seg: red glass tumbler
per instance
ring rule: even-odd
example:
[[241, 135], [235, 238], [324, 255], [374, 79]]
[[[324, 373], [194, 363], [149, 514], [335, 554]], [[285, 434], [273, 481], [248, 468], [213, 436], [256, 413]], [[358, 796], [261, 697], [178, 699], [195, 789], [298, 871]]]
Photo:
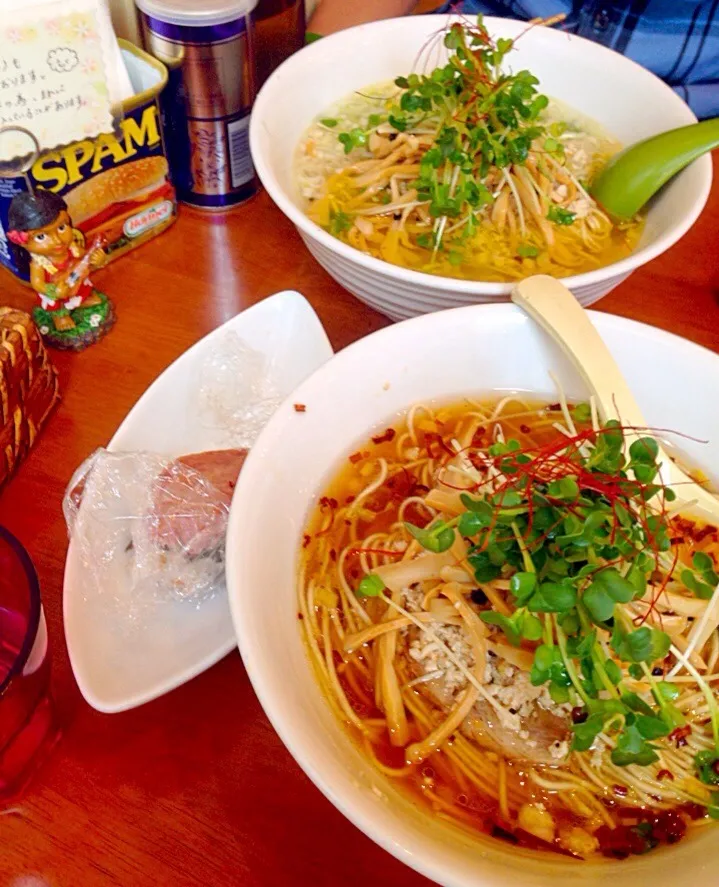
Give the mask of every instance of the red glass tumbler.
[[14, 536], [0, 526], [0, 802], [6, 802], [19, 794], [59, 736], [50, 689], [50, 666], [45, 618], [42, 608], [37, 574], [27, 553]]

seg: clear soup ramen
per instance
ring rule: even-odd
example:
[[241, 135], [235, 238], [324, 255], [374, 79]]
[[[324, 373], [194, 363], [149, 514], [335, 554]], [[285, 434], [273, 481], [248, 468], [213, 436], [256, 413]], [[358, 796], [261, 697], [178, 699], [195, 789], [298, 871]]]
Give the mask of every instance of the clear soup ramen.
[[513, 396], [500, 400], [463, 402], [442, 408], [415, 405], [402, 420], [360, 444], [327, 484], [303, 535], [298, 614], [310, 656], [329, 703], [372, 763], [440, 817], [507, 842], [582, 858], [624, 858], [670, 844], [719, 817], [718, 597], [719, 543], [717, 529], [672, 512], [673, 493], [658, 480], [654, 437], [623, 430], [617, 423], [600, 424], [592, 404], [534, 403]]
[[592, 180], [621, 145], [588, 116], [538, 93], [538, 80], [528, 71], [510, 72], [507, 66], [515, 40], [492, 40], [480, 19], [477, 24], [454, 24], [421, 52], [418, 65], [430, 70], [429, 59], [436, 59], [436, 41], [443, 41], [449, 52], [447, 62], [425, 74], [410, 74], [388, 83], [373, 84], [343, 99], [314, 120], [298, 145], [295, 158], [295, 179], [308, 216], [339, 239], [369, 255], [403, 267], [449, 277], [483, 281], [510, 281], [541, 272], [559, 277], [586, 272], [615, 262], [633, 252], [641, 235], [643, 218], [616, 224], [590, 195]]

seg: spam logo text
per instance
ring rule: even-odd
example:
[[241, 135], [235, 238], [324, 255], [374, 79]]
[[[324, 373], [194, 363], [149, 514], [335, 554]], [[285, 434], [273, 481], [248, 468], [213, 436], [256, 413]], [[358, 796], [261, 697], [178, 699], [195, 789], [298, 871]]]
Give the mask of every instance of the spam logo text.
[[82, 140], [60, 150], [46, 152], [32, 165], [31, 174], [35, 183], [50, 191], [61, 192], [98, 173], [136, 157], [148, 156], [161, 142], [159, 115], [157, 105], [153, 104], [144, 108], [141, 113], [130, 114], [123, 119], [118, 133], [103, 134], [92, 140]]

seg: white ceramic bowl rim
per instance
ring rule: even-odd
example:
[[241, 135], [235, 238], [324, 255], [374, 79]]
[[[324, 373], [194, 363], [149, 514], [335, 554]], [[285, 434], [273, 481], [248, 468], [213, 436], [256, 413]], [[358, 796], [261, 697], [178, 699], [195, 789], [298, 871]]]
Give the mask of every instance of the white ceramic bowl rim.
[[[334, 40], [346, 40], [348, 45], [371, 29], [389, 29], [396, 26], [397, 19], [385, 19], [338, 32], [306, 46], [283, 63], [262, 87], [254, 104], [250, 134], [250, 144], [255, 167], [262, 184], [282, 212], [303, 232], [342, 257], [369, 270], [393, 277], [407, 283], [442, 292], [449, 287], [459, 294], [506, 295], [510, 292], [512, 283], [463, 280], [434, 275], [401, 267], [367, 255], [334, 237], [310, 219], [279, 184], [269, 163], [260, 149], [257, 129], [271, 105], [275, 80], [278, 76], [302, 76], [302, 70], [312, 66], [320, 66], [325, 43]], [[563, 278], [563, 283], [572, 290], [602, 282], [610, 278], [628, 274], [667, 250], [689, 230], [703, 209], [711, 189], [712, 175], [711, 158], [705, 156], [694, 162], [703, 164], [705, 173], [701, 189], [689, 211], [682, 215], [652, 242], [619, 261], [588, 272]], [[627, 76], [653, 81], [657, 90], [663, 92], [661, 100], [685, 118], [687, 126], [698, 119], [680, 97], [658, 77], [634, 61], [610, 49], [580, 36], [572, 35], [572, 40], [579, 41], [582, 52], [596, 55], [596, 70], [600, 72], [605, 64], [620, 65], [626, 69]], [[486, 16], [484, 22], [490, 32], [499, 31], [516, 20]], [[558, 41], [568, 39], [565, 32], [542, 27], [542, 31]], [[435, 15], [440, 23], [462, 20], [463, 16]], [[425, 17], [419, 16], [414, 19], [401, 19], [406, 27]]]

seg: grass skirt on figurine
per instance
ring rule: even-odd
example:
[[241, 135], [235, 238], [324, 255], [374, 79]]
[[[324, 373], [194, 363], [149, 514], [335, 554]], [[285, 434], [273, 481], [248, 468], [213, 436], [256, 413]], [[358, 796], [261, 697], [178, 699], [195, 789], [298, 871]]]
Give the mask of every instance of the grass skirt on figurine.
[[[98, 341], [111, 329], [115, 321], [115, 312], [112, 304], [106, 296], [97, 290], [92, 290], [98, 301], [91, 305], [83, 304], [70, 311], [64, 308], [48, 310], [38, 306], [33, 311], [33, 318], [47, 344], [58, 349], [79, 351]], [[70, 317], [74, 325], [67, 329], [56, 329], [55, 318]]]

